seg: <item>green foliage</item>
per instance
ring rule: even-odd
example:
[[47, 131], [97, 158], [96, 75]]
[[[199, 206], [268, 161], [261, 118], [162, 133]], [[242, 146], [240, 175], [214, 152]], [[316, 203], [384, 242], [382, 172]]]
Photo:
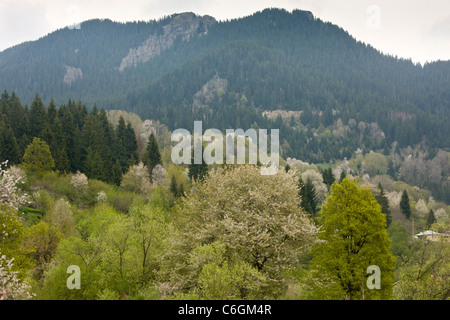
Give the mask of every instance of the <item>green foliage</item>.
[[23, 159], [23, 166], [26, 171], [37, 176], [41, 176], [45, 173], [51, 171], [54, 167], [54, 161], [48, 145], [45, 142], [38, 138], [34, 138], [32, 143], [26, 148], [25, 153]]
[[315, 189], [311, 179], [308, 178], [305, 183], [303, 182], [301, 178], [299, 180], [299, 195], [301, 200], [300, 204], [302, 208], [314, 218], [319, 210], [317, 201], [317, 197]]
[[202, 158], [201, 163], [195, 163], [194, 154], [194, 149], [192, 149], [191, 154], [191, 162], [188, 167], [188, 176], [193, 182], [196, 181], [202, 181], [206, 178], [209, 169], [208, 166], [204, 160], [203, 154], [204, 152], [204, 147], [202, 144]]
[[388, 199], [380, 182], [378, 185], [379, 193], [375, 195], [375, 198], [380, 206], [381, 206], [381, 210], [384, 215], [385, 213], [386, 219], [386, 224], [388, 228], [392, 221], [392, 220], [390, 208]]
[[[297, 180], [292, 172], [279, 171], [275, 176], [261, 175], [258, 166], [241, 165], [234, 167], [217, 168], [211, 171], [204, 181], [194, 183], [191, 193], [184, 199], [180, 205], [177, 223], [178, 230], [173, 231], [172, 245], [163, 264], [162, 275], [164, 279], [169, 278], [171, 287], [178, 288], [171, 295], [177, 292], [201, 294], [199, 276], [204, 265], [198, 257], [192, 263], [192, 255], [199, 250], [210, 252], [226, 249], [224, 256], [228, 264], [219, 263], [221, 253], [214, 257], [215, 264], [204, 271], [209, 273], [215, 270], [220, 273], [222, 278], [216, 283], [212, 280], [202, 279], [203, 289], [214, 293], [214, 297], [235, 295], [235, 291], [230, 283], [230, 274], [236, 273], [236, 280], [243, 276], [241, 285], [248, 288], [240, 293], [240, 297], [247, 297], [244, 291], [261, 285], [258, 297], [278, 297], [285, 288], [286, 282], [283, 272], [296, 264], [300, 256], [305, 253], [314, 236], [315, 228], [307, 215], [299, 207]], [[254, 282], [247, 284], [244, 280], [249, 274], [255, 274]], [[201, 247], [211, 243], [211, 247]], [[282, 190], [276, 186], [284, 185]]]
[[389, 236], [391, 240], [391, 252], [396, 258], [397, 267], [401, 266], [401, 265], [407, 261], [413, 256], [414, 252], [414, 247], [411, 241], [411, 234], [402, 223], [400, 220], [395, 220], [387, 229]]
[[431, 208], [428, 214], [426, 224], [427, 228], [429, 228], [436, 222], [436, 218], [434, 214], [434, 212]]
[[[323, 280], [317, 284], [309, 283], [310, 286], [317, 290], [312, 297], [323, 299], [331, 298], [348, 299], [386, 299], [391, 296], [394, 279], [393, 274], [395, 260], [390, 251], [390, 241], [385, 228], [386, 222], [380, 208], [369, 189], [359, 189], [356, 184], [348, 179], [344, 179], [340, 184], [333, 184], [331, 194], [321, 211], [321, 221], [322, 231], [319, 235], [319, 239], [324, 241], [316, 243], [312, 250], [313, 257], [311, 264], [311, 277], [318, 277]], [[371, 290], [366, 289], [366, 281], [368, 277], [366, 270], [371, 265], [377, 265], [381, 271], [381, 289]], [[317, 288], [321, 285], [324, 285], [322, 289]]]
[[151, 132], [151, 133], [148, 140], [145, 152], [143, 156], [143, 162], [147, 167], [148, 168], [151, 181], [152, 181], [152, 172], [156, 165], [161, 164], [161, 156], [156, 138], [153, 132]]
[[400, 207], [401, 211], [405, 216], [405, 217], [409, 219], [411, 215], [411, 210], [409, 196], [406, 190], [404, 190], [401, 197], [400, 203]]
[[333, 172], [331, 167], [329, 167], [325, 169], [322, 174], [323, 178], [323, 182], [327, 185], [328, 189], [330, 189], [332, 184], [334, 183], [335, 179]]
[[[394, 298], [402, 300], [449, 300], [449, 273], [450, 263], [448, 258], [450, 253], [450, 244], [442, 236], [434, 241], [422, 240], [416, 240], [417, 249], [412, 257], [405, 263], [396, 270], [396, 275], [397, 283], [394, 289]], [[448, 225], [446, 225], [446, 230], [448, 230]]]

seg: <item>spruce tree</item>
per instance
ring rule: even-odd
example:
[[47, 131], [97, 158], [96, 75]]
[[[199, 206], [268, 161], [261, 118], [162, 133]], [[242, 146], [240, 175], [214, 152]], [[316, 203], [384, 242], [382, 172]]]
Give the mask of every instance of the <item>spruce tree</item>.
[[427, 228], [430, 228], [436, 221], [435, 214], [434, 216], [434, 212], [431, 208], [430, 210], [427, 218]]
[[38, 137], [46, 126], [48, 121], [47, 117], [47, 113], [43, 102], [39, 95], [36, 95], [31, 105], [30, 112], [30, 133], [31, 137]]
[[329, 190], [331, 186], [335, 181], [335, 178], [332, 171], [331, 167], [329, 167], [325, 169], [322, 174], [323, 178], [323, 181], [327, 186]]
[[153, 132], [152, 132], [149, 137], [149, 138], [145, 152], [143, 158], [143, 162], [147, 167], [149, 171], [150, 178], [151, 178], [152, 172], [155, 166], [159, 164], [162, 164], [161, 160], [161, 156], [156, 138]]
[[125, 133], [125, 138], [127, 142], [126, 146], [127, 162], [128, 167], [138, 164], [139, 157], [138, 154], [138, 144], [135, 131], [129, 122], [128, 122]]
[[116, 141], [115, 150], [115, 156], [118, 161], [119, 161], [121, 168], [121, 172], [126, 172], [128, 168], [127, 144], [126, 129], [126, 125], [123, 117], [121, 116], [120, 116], [117, 127], [115, 131], [115, 143]]
[[299, 193], [301, 201], [301, 206], [305, 211], [311, 215], [311, 217], [315, 217], [318, 211], [317, 204], [317, 197], [315, 189], [313, 184], [310, 178], [307, 179], [304, 183], [300, 177], [299, 182]]
[[378, 183], [378, 188], [380, 192], [375, 197], [375, 198], [381, 207], [382, 213], [385, 214], [387, 227], [389, 226], [392, 221], [392, 219], [389, 205], [389, 201], [386, 195], [385, 194], [384, 189], [381, 184], [382, 183]]
[[341, 182], [346, 178], [347, 174], [345, 170], [342, 170], [340, 176], [339, 183], [343, 183]]
[[112, 183], [113, 183], [118, 186], [120, 185], [122, 178], [123, 173], [121, 163], [120, 165], [119, 159], [116, 159], [114, 166], [112, 169]]
[[170, 183], [170, 185], [169, 189], [172, 194], [175, 198], [178, 198], [179, 194], [179, 192], [175, 177], [176, 176], [172, 175]]
[[[204, 160], [203, 156], [202, 158], [202, 162], [199, 164], [195, 164], [194, 159], [194, 149], [192, 149], [191, 156], [191, 164], [189, 164], [188, 169], [188, 177], [193, 181], [203, 181], [207, 174], [209, 169], [208, 166]], [[203, 154], [204, 148], [202, 145], [202, 156]]]
[[400, 208], [403, 214], [409, 219], [411, 215], [411, 211], [409, 198], [408, 194], [405, 189], [404, 192], [402, 194], [400, 202]]
[[6, 116], [4, 115], [0, 115], [0, 163], [1, 163], [7, 160], [9, 161], [9, 164], [16, 164], [20, 163], [20, 149], [15, 137], [12, 129]]

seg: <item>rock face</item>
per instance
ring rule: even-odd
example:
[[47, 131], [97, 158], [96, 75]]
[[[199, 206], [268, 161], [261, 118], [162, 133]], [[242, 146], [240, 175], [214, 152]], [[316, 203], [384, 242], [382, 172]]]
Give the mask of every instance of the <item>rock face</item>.
[[193, 100], [193, 110], [204, 107], [208, 107], [208, 103], [213, 100], [216, 94], [219, 96], [227, 91], [228, 82], [227, 79], [220, 78], [218, 75], [216, 75], [201, 87], [203, 88], [195, 94]]
[[138, 63], [148, 61], [152, 58], [161, 54], [161, 52], [171, 47], [176, 39], [180, 37], [184, 41], [188, 40], [197, 33], [201, 35], [207, 33], [210, 26], [216, 23], [216, 21], [213, 17], [207, 16], [198, 16], [192, 13], [184, 13], [174, 16], [169, 23], [163, 27], [163, 33], [159, 35], [152, 35], [136, 48], [131, 48], [127, 56], [123, 58], [119, 68], [120, 73], [128, 67], [132, 66], [136, 67]]
[[68, 66], [66, 66], [66, 72], [63, 80], [65, 84], [69, 85], [69, 86], [75, 81], [78, 79], [82, 78], [83, 76], [82, 70], [79, 68], [72, 67]]

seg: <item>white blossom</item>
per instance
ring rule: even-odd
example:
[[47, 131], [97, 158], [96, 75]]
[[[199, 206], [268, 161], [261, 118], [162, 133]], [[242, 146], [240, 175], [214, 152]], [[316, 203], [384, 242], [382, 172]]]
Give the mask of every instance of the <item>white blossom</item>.
[[36, 294], [29, 294], [30, 287], [25, 283], [19, 279], [17, 275], [18, 273], [17, 271], [13, 271], [13, 264], [14, 258], [7, 260], [5, 255], [0, 254], [0, 300], [20, 300], [31, 299]]

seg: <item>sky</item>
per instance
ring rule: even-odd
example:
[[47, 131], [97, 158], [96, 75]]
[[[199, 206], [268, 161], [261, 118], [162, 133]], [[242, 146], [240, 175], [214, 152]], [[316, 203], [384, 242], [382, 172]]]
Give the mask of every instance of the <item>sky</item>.
[[121, 22], [141, 20], [147, 21], [160, 18], [164, 16], [188, 11], [201, 15], [211, 15], [219, 21], [247, 16], [266, 8], [283, 8], [289, 11], [296, 9], [311, 11], [316, 17], [340, 26], [356, 39], [371, 45], [384, 53], [412, 60], [415, 64], [441, 60], [450, 60], [450, 0], [271, 0], [123, 0], [0, 0], [0, 51], [23, 42], [36, 40], [58, 29], [94, 18], [106, 18]]

